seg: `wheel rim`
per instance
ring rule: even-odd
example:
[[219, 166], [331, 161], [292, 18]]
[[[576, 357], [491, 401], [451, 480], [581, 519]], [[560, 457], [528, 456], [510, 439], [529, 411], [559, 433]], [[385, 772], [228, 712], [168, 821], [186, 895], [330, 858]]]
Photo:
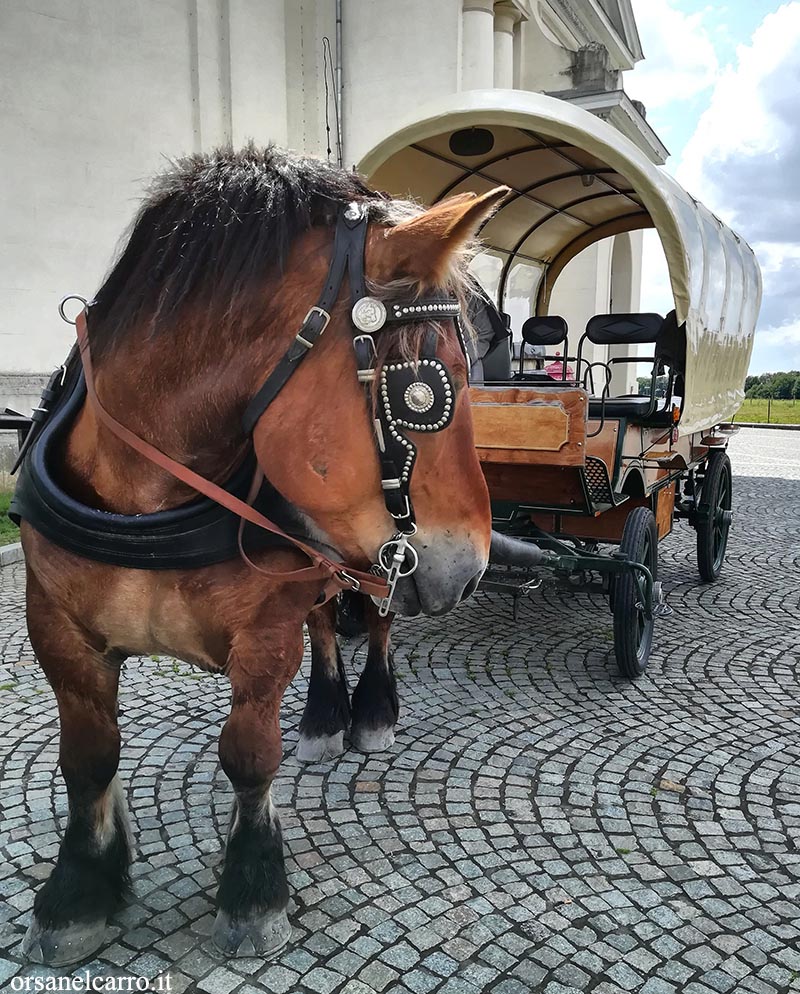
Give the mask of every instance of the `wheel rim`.
[[720, 476], [717, 498], [713, 511], [711, 526], [712, 531], [711, 535], [714, 571], [718, 572], [721, 568], [724, 560], [730, 526], [730, 517], [728, 513], [731, 507], [731, 489], [729, 476], [728, 472], [722, 472]]

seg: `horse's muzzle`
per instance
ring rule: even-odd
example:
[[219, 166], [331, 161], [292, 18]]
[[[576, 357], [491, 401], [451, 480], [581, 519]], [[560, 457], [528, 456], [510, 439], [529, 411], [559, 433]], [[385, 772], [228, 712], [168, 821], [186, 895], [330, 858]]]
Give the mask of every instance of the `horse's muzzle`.
[[467, 539], [442, 538], [423, 535], [415, 536], [414, 544], [419, 556], [419, 565], [412, 576], [401, 579], [397, 585], [391, 607], [392, 611], [405, 616], [414, 616], [422, 614], [429, 616], [440, 616], [450, 611], [474, 592], [486, 567], [486, 556]]

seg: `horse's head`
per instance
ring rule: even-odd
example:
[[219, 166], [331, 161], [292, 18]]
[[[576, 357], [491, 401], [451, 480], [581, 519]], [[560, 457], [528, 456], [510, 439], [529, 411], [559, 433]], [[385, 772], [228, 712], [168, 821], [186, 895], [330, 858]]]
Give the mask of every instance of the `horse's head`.
[[[431, 430], [431, 421], [415, 426], [409, 415], [401, 433], [417, 450], [407, 487], [416, 520], [416, 533], [411, 541], [420, 561], [414, 575], [398, 584], [391, 609], [407, 615], [444, 613], [473, 592], [488, 560], [491, 524], [488, 494], [474, 446], [467, 382], [467, 364], [453, 317], [418, 318], [411, 310], [407, 324], [388, 324], [374, 333], [378, 379], [371, 390], [358, 380], [350, 297], [343, 289], [321, 339], [255, 426], [254, 439], [258, 460], [273, 485], [306, 516], [324, 541], [335, 548], [346, 562], [364, 568], [375, 562], [380, 547], [399, 530], [385, 503], [386, 475], [378, 454], [382, 430], [374, 416], [383, 401], [381, 375], [408, 361], [403, 373], [415, 383], [423, 341], [428, 354], [440, 360], [450, 377], [442, 376], [440, 401], [447, 404], [446, 427]], [[393, 223], [371, 222], [364, 251], [364, 270], [370, 293], [392, 311], [395, 304], [457, 296], [464, 290], [464, 249], [507, 191], [501, 188], [479, 197], [467, 193]], [[296, 240], [281, 286], [286, 327], [297, 329], [324, 282], [330, 257], [330, 231], [315, 229]], [[421, 395], [410, 394], [412, 410], [425, 410], [425, 389]]]

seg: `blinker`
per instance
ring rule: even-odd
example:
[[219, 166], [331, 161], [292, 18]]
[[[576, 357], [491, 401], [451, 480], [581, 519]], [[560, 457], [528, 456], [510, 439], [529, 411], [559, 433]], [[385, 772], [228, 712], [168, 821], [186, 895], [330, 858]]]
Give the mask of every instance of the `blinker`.
[[420, 432], [434, 432], [442, 430], [452, 422], [455, 393], [448, 369], [439, 358], [426, 358], [415, 362], [389, 363], [383, 367], [380, 380], [380, 394], [384, 417], [390, 425]]

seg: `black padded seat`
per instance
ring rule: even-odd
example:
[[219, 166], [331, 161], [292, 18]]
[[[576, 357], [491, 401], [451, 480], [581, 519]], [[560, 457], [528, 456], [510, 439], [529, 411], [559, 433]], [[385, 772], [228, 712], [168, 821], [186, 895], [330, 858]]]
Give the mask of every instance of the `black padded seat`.
[[565, 381], [551, 376], [545, 370], [534, 370], [521, 373], [517, 372], [513, 377], [515, 381], [520, 381], [536, 383], [545, 386], [559, 386], [572, 385], [572, 381]]
[[636, 314], [603, 314], [592, 317], [587, 324], [585, 337], [595, 345], [617, 345], [655, 343], [665, 319], [657, 313], [638, 313]]
[[560, 344], [566, 340], [568, 333], [568, 326], [566, 320], [562, 317], [554, 315], [550, 316], [534, 316], [529, 318], [524, 322], [521, 332], [523, 341], [530, 345], [547, 347]]
[[629, 395], [620, 397], [608, 398], [603, 406], [601, 399], [597, 398], [589, 399], [589, 418], [599, 418], [603, 415], [607, 418], [625, 418], [633, 420], [641, 420], [658, 424], [671, 419], [671, 411], [664, 408], [664, 398], [658, 398], [656, 410], [648, 417], [651, 402], [649, 396], [635, 395]]

